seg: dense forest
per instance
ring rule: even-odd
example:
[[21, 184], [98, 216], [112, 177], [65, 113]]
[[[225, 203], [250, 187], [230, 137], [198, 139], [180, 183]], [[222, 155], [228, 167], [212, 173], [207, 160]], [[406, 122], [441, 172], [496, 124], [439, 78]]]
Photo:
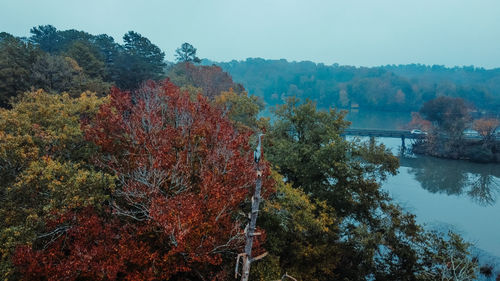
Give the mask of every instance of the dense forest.
[[[449, 68], [437, 65], [429, 66], [417, 64], [405, 65], [390, 65], [378, 67], [360, 67], [318, 64], [306, 61], [298, 62], [289, 62], [283, 59], [279, 60], [267, 60], [259, 58], [250, 58], [244, 61], [236, 61], [215, 63], [230, 73], [234, 80], [243, 84], [249, 92], [263, 98], [268, 105], [280, 104], [288, 97], [294, 96], [303, 99], [307, 98], [317, 101], [319, 107], [324, 108], [332, 107], [343, 108], [357, 107], [368, 110], [407, 111], [418, 111], [423, 103], [439, 96], [459, 97], [469, 101], [482, 110], [493, 112], [500, 112], [500, 68], [488, 70], [482, 68], [468, 67], [459, 67]], [[205, 59], [203, 63], [209, 65], [214, 63]]]
[[[399, 103], [411, 109], [435, 93], [442, 83], [437, 81], [431, 88], [415, 88], [420, 78], [404, 78], [389, 68], [356, 68], [275, 61], [253, 60], [216, 65], [197, 65], [196, 49], [186, 42], [176, 50], [177, 63], [165, 63], [163, 52], [148, 39], [131, 30], [123, 36], [124, 44], [116, 43], [112, 37], [73, 30], [61, 31], [52, 26], [33, 27], [30, 38], [19, 38], [6, 33], [0, 35], [0, 212], [0, 275], [3, 280], [233, 280], [250, 276], [250, 280], [395, 280], [472, 280], [480, 274], [492, 275], [492, 267], [479, 267], [479, 261], [470, 254], [470, 245], [456, 233], [428, 229], [416, 223], [414, 215], [403, 210], [381, 188], [381, 183], [397, 172], [398, 160], [386, 147], [372, 141], [346, 140], [341, 133], [350, 125], [339, 110], [319, 110], [313, 98], [322, 106], [332, 105], [332, 101], [381, 108]], [[275, 105], [275, 122], [258, 116], [265, 104], [259, 97]], [[465, 83], [455, 87], [455, 95], [473, 85]], [[381, 91], [371, 94], [373, 83], [379, 85]], [[482, 93], [495, 101], [488, 87]], [[256, 72], [241, 70], [246, 63]], [[484, 70], [472, 70], [472, 73], [491, 73]]]

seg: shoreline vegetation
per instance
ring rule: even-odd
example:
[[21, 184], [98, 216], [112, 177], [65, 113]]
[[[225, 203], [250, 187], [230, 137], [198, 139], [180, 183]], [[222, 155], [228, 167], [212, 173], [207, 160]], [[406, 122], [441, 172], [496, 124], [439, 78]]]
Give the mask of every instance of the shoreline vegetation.
[[500, 141], [496, 141], [495, 143], [490, 143], [480, 140], [464, 140], [460, 143], [455, 145], [447, 143], [445, 140], [430, 141], [426, 139], [422, 140], [419, 140], [412, 144], [412, 152], [416, 154], [425, 155], [440, 158], [455, 160], [463, 160], [478, 163], [500, 163]]
[[[340, 135], [349, 125], [343, 111], [318, 109], [322, 101], [333, 105], [334, 96], [340, 105], [412, 108], [434, 96], [440, 97], [425, 103], [414, 121], [422, 131], [449, 136], [450, 152], [471, 122], [470, 107], [463, 99], [439, 96], [444, 93], [462, 96], [475, 95], [491, 105], [500, 100], [490, 95], [496, 88], [500, 71], [462, 68], [455, 71], [489, 86], [484, 89], [438, 82], [413, 81], [380, 68], [318, 67], [318, 74], [300, 78], [294, 83], [259, 74], [259, 83], [288, 85], [286, 95], [271, 84], [269, 97], [247, 88], [251, 84], [232, 77], [223, 67], [200, 65], [195, 48], [186, 42], [176, 50], [177, 63], [165, 62], [165, 53], [147, 38], [134, 31], [126, 32], [122, 45], [106, 34], [94, 35], [78, 30], [57, 30], [53, 25], [33, 27], [29, 39], [0, 32], [0, 276], [6, 280], [233, 280], [241, 274], [243, 280], [275, 280], [286, 273], [298, 280], [450, 280], [459, 273], [464, 281], [476, 279], [485, 267], [471, 252], [471, 244], [454, 232], [441, 233], [417, 224], [414, 214], [407, 212], [381, 189], [382, 183], [397, 172], [400, 161], [384, 146], [374, 142], [348, 141]], [[498, 121], [484, 119], [473, 126], [486, 140], [490, 140]], [[274, 122], [258, 117], [266, 102], [265, 96], [275, 103]], [[441, 72], [448, 78], [451, 69], [425, 68], [421, 71]], [[303, 87], [326, 98], [321, 99], [302, 91]], [[238, 271], [240, 257], [246, 261], [245, 271]], [[258, 216], [255, 232], [248, 220]], [[262, 149], [257, 137], [264, 133]], [[255, 195], [262, 183], [261, 199]], [[327, 80], [334, 83], [315, 83]]]
[[440, 96], [423, 104], [418, 113], [412, 113], [412, 120], [407, 126], [411, 128], [417, 128], [426, 134], [424, 139], [415, 142], [412, 146], [413, 153], [429, 155], [436, 157], [460, 160], [467, 160], [480, 163], [500, 163], [500, 142], [498, 141], [500, 120], [492, 116], [482, 116], [473, 120], [472, 113], [477, 111], [474, 105], [470, 102], [461, 98], [457, 98], [446, 96]]

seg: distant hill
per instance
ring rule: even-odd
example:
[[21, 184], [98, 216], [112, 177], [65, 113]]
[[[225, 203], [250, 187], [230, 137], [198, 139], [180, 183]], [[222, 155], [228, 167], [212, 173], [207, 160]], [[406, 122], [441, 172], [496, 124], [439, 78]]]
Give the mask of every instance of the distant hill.
[[215, 64], [220, 66], [232, 76], [235, 82], [242, 83], [250, 93], [262, 97], [268, 105], [280, 104], [286, 96], [297, 96], [304, 99], [309, 98], [318, 102], [319, 107], [330, 107], [349, 108], [354, 105], [362, 109], [397, 111], [417, 110], [424, 102], [441, 95], [461, 97], [471, 102], [479, 109], [491, 112], [500, 112], [500, 68], [488, 70], [482, 68], [468, 67], [459, 67], [449, 68], [437, 65], [430, 66], [418, 64], [402, 65], [390, 65], [378, 67], [361, 67], [319, 64], [308, 61], [296, 62], [290, 62], [284, 59], [278, 60], [268, 60], [260, 58], [250, 58], [243, 61], [213, 62], [205, 59], [202, 63], [208, 65]]

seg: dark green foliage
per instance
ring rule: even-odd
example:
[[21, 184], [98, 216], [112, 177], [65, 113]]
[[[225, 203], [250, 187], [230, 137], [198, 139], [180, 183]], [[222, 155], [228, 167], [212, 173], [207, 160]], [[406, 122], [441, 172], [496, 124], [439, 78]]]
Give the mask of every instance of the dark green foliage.
[[92, 35], [83, 31], [71, 30], [60, 31], [51, 25], [32, 27], [30, 41], [39, 46], [42, 50], [55, 55], [59, 55], [68, 56], [76, 60], [85, 75], [92, 79], [102, 80], [106, 82], [113, 82], [119, 87], [125, 89], [135, 89], [139, 84], [148, 79], [158, 79], [163, 76], [164, 60], [164, 54], [157, 46], [153, 44], [146, 38], [135, 32], [131, 31], [123, 36], [125, 44], [122, 46], [114, 42], [113, 38], [107, 35]]
[[131, 31], [124, 35], [125, 44], [121, 46], [115, 42], [112, 37], [105, 35], [99, 35], [95, 36], [85, 32], [72, 29], [60, 31], [50, 24], [31, 28], [32, 35], [27, 43], [6, 33], [1, 33], [0, 38], [0, 107], [6, 107], [10, 98], [30, 89], [29, 87], [42, 88], [48, 91], [56, 92], [67, 91], [75, 95], [88, 90], [96, 92], [100, 95], [107, 93], [112, 82], [123, 89], [133, 89], [146, 80], [163, 78], [164, 58], [164, 53], [146, 38], [135, 32]]
[[[301, 187], [307, 193], [329, 201], [341, 215], [352, 210], [341, 205], [357, 202], [365, 197], [368, 201], [371, 196], [379, 196], [376, 180], [380, 178], [384, 179], [389, 174], [395, 174], [399, 161], [382, 146], [375, 146], [365, 143], [345, 141], [339, 134], [350, 124], [343, 119], [343, 114], [334, 110], [327, 111], [317, 111], [315, 104], [311, 100], [301, 105], [298, 100], [291, 98], [285, 105], [277, 107], [275, 114], [277, 118], [272, 127], [268, 138], [274, 142], [267, 150], [268, 159], [279, 168], [280, 173], [286, 177], [295, 187]], [[353, 200], [353, 192], [360, 196], [357, 200]], [[356, 190], [346, 190], [350, 188]]]
[[190, 44], [186, 42], [181, 45], [181, 47], [176, 49], [176, 54], [175, 54], [177, 62], [189, 62], [198, 63], [202, 61], [196, 56], [196, 48], [195, 48]]
[[129, 31], [123, 38], [125, 43], [122, 50], [115, 60], [112, 72], [113, 79], [119, 88], [126, 89], [134, 89], [140, 85], [144, 81], [150, 79], [158, 79], [162, 77], [163, 73], [163, 69], [165, 65], [164, 60], [164, 53], [155, 45], [151, 43], [148, 39], [133, 31]]
[[83, 31], [78, 31], [73, 29], [62, 31], [57, 30], [54, 26], [50, 25], [41, 25], [37, 27], [33, 27], [30, 31], [32, 35], [29, 39], [31, 42], [39, 46], [41, 50], [51, 54], [59, 54], [65, 51], [76, 41], [86, 41], [90, 42], [92, 40], [93, 36]]
[[73, 95], [71, 96], [78, 97], [82, 92], [89, 91], [94, 92], [101, 96], [107, 95], [111, 85], [103, 81], [99, 78], [92, 78], [87, 76], [75, 60], [69, 57], [57, 56], [59, 55], [42, 54], [37, 59], [35, 63], [33, 64], [31, 74], [31, 85], [38, 89], [42, 89], [54, 93], [67, 92]]
[[112, 71], [120, 46], [114, 42], [112, 37], [105, 35], [99, 35], [95, 36], [83, 31], [78, 31], [73, 29], [61, 31], [50, 25], [33, 27], [31, 30], [32, 35], [29, 40], [41, 48], [40, 49], [50, 54], [57, 55], [68, 56], [76, 60], [79, 66], [83, 68], [83, 72], [89, 77], [93, 79], [101, 79], [108, 82], [112, 82], [110, 72]]
[[58, 92], [69, 91], [77, 87], [78, 83], [78, 78], [80, 74], [80, 70], [77, 65], [73, 64], [71, 59], [55, 55], [45, 54], [40, 56], [34, 64], [32, 70], [32, 83], [35, 88], [41, 88], [47, 90], [45, 91]]
[[74, 29], [68, 29], [70, 30], [58, 31], [58, 33], [60, 37], [60, 52], [68, 50], [74, 42], [80, 41], [85, 42], [93, 43], [94, 39], [95, 36], [83, 31], [79, 31]]
[[89, 43], [84, 41], [74, 41], [69, 47], [65, 54], [73, 59], [77, 62], [79, 66], [83, 68], [83, 72], [87, 75], [92, 78], [103, 78], [105, 75], [105, 65], [97, 48]]
[[101, 95], [107, 94], [111, 84], [103, 81], [107, 71], [98, 47], [89, 42], [91, 35], [84, 32], [72, 30], [64, 31], [58, 31], [52, 26], [40, 26], [32, 29], [33, 36], [28, 40], [36, 45], [27, 42], [3, 32], [0, 41], [0, 107], [7, 107], [10, 99], [31, 88], [41, 88], [48, 91], [57, 92], [67, 91], [76, 96], [87, 90], [95, 92]]
[[115, 63], [120, 52], [122, 50], [120, 45], [114, 41], [113, 37], [109, 36], [105, 34], [94, 36], [93, 41], [93, 45], [98, 49], [103, 60], [105, 64], [105, 72], [104, 81], [112, 81], [112, 73], [116, 71], [116, 65]]
[[41, 25], [37, 27], [33, 27], [30, 31], [31, 34], [30, 41], [35, 44], [39, 46], [41, 50], [50, 53], [56, 53], [62, 50], [62, 46], [61, 45], [62, 39], [60, 35], [55, 27], [51, 25]]
[[[315, 104], [309, 101], [303, 104], [292, 98], [274, 111], [277, 118], [266, 135], [265, 153], [267, 158], [293, 187], [304, 191], [312, 201], [307, 204], [314, 213], [306, 215], [288, 193], [288, 199], [274, 199], [281, 207], [270, 213], [263, 212], [262, 219], [264, 227], [269, 234], [268, 246], [272, 254], [279, 256], [282, 271], [294, 272], [302, 280], [434, 280], [445, 273], [440, 271], [451, 258], [443, 252], [453, 250], [462, 259], [467, 259], [467, 245], [458, 240], [456, 245], [424, 231], [415, 221], [414, 215], [402, 211], [380, 188], [380, 183], [387, 175], [396, 173], [399, 161], [383, 146], [372, 142], [346, 141], [340, 135], [349, 124], [343, 120], [343, 114], [332, 110], [326, 112], [317, 110]], [[312, 261], [318, 256], [317, 261], [301, 270], [296, 269], [303, 253]], [[321, 214], [326, 212], [333, 221], [320, 220]], [[312, 220], [324, 226], [315, 230]], [[320, 209], [321, 202], [327, 203]], [[304, 221], [304, 215], [310, 218]], [[322, 250], [322, 245], [329, 246]], [[321, 266], [313, 267], [320, 262]]]
[[11, 39], [15, 38], [14, 36], [8, 33], [4, 32], [0, 32], [0, 42], [2, 42], [2, 41], [7, 39]]
[[27, 43], [7, 33], [1, 33], [0, 36], [0, 107], [4, 107], [8, 106], [10, 98], [20, 94], [25, 91], [29, 90], [31, 83], [30, 76], [32, 64], [33, 64], [39, 55], [39, 51], [31, 43]]

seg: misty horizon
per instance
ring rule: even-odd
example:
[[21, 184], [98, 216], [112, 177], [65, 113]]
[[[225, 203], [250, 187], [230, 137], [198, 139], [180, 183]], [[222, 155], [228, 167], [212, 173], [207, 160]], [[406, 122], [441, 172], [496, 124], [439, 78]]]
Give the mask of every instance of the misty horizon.
[[220, 0], [207, 2], [185, 1], [177, 3], [166, 3], [162, 1], [151, 1], [146, 4], [129, 1], [107, 1], [69, 2], [54, 0], [41, 3], [22, 0], [18, 1], [5, 1], [0, 12], [0, 30], [19, 36], [29, 36], [29, 29], [39, 25], [52, 24], [59, 30], [76, 29], [95, 34], [108, 34], [121, 44], [123, 35], [131, 29], [148, 38], [165, 52], [167, 61], [173, 61], [175, 49], [184, 42], [188, 42], [197, 48], [199, 57], [221, 62], [251, 58], [279, 59], [284, 58], [290, 61], [311, 61], [317, 63], [371, 67], [376, 66], [407, 64], [442, 65], [447, 67], [464, 66], [474, 66], [488, 69], [500, 67], [500, 38], [498, 34], [500, 23], [497, 19], [500, 9], [500, 2], [491, 0], [484, 0], [471, 2], [446, 0], [437, 2], [428, 0], [415, 2], [388, 0], [374, 2], [368, 1], [354, 1], [345, 3], [340, 1], [274, 1], [270, 2], [256, 1], [249, 2]]

